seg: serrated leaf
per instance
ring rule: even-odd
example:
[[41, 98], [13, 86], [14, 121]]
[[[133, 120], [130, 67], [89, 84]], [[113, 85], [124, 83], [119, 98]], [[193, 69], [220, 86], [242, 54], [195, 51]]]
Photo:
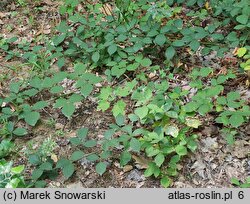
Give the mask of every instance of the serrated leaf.
[[19, 165], [19, 166], [11, 168], [11, 172], [15, 174], [21, 174], [23, 171], [25, 167], [24, 165]]
[[120, 158], [120, 162], [121, 166], [123, 166], [127, 164], [131, 159], [131, 154], [129, 152], [125, 151], [123, 153], [122, 151]]
[[35, 169], [32, 173], [31, 179], [32, 178], [34, 180], [35, 180], [39, 179], [42, 175], [43, 174], [43, 170], [39, 169]]
[[48, 106], [48, 103], [45, 101], [40, 101], [36, 103], [32, 106], [33, 111], [34, 110], [39, 110], [44, 108]]
[[135, 109], [135, 113], [141, 120], [145, 117], [147, 116], [149, 110], [148, 107], [144, 106], [140, 107]]
[[161, 153], [157, 154], [157, 155], [154, 159], [155, 162], [158, 167], [160, 167], [163, 163], [165, 160], [165, 156]]
[[80, 90], [82, 95], [86, 98], [88, 96], [89, 96], [93, 89], [93, 85], [88, 83], [86, 83]]
[[244, 119], [242, 115], [236, 114], [232, 114], [234, 115], [231, 115], [229, 119], [229, 123], [234, 127], [236, 128], [243, 124], [244, 123]]
[[40, 118], [40, 114], [37, 112], [28, 112], [24, 114], [24, 118], [25, 122], [32, 126], [35, 126], [38, 121]]
[[160, 181], [162, 186], [166, 188], [170, 186], [171, 185], [171, 181], [169, 177], [165, 176], [162, 178], [161, 177], [161, 181]]
[[100, 175], [104, 175], [102, 174], [106, 171], [107, 165], [105, 162], [99, 162], [96, 166], [96, 172]]
[[240, 184], [239, 180], [233, 177], [232, 179], [231, 177], [231, 183], [235, 185], [239, 186]]
[[48, 170], [52, 170], [52, 164], [48, 162], [45, 162], [41, 164], [39, 168], [44, 171], [45, 170], [50, 171]]
[[36, 182], [35, 183], [35, 188], [45, 188], [45, 187], [47, 184], [45, 181], [41, 180]]
[[14, 134], [18, 136], [23, 136], [27, 134], [27, 130], [24, 128], [17, 128], [13, 131], [13, 135]]
[[185, 146], [181, 145], [177, 145], [175, 149], [177, 154], [181, 156], [183, 156], [187, 154], [187, 148]]
[[243, 14], [238, 16], [237, 15], [236, 19], [239, 23], [243, 24], [247, 24], [248, 20], [249, 17], [247, 15]]
[[119, 100], [114, 106], [112, 110], [114, 117], [117, 117], [119, 114], [124, 115], [125, 111], [126, 104], [123, 100]]
[[121, 114], [119, 114], [119, 115], [115, 117], [116, 123], [118, 126], [123, 126], [125, 121], [125, 117]]
[[99, 158], [99, 156], [95, 154], [92, 154], [86, 157], [88, 158], [85, 158], [89, 161], [93, 162], [98, 160]]
[[154, 41], [154, 42], [160, 46], [164, 45], [165, 41], [166, 43], [166, 38], [164, 34], [161, 34], [157, 35]]
[[194, 102], [187, 103], [189, 104], [184, 105], [184, 111], [187, 112], [192, 112], [196, 110], [199, 106], [199, 104], [193, 101]]
[[68, 102], [64, 104], [62, 109], [62, 113], [69, 119], [73, 114], [75, 110], [75, 108], [74, 104], [70, 103], [68, 103]]
[[70, 163], [67, 164], [69, 165], [64, 166], [62, 170], [62, 172], [64, 176], [66, 179], [70, 178], [73, 174], [75, 170], [75, 169], [74, 165], [70, 162]]
[[97, 143], [96, 140], [89, 140], [85, 142], [84, 145], [86, 147], [90, 148], [96, 146]]
[[15, 82], [17, 83], [11, 83], [10, 86], [10, 91], [14, 93], [18, 93], [20, 88], [21, 83], [19, 82]]
[[165, 57], [168, 59], [166, 60], [171, 60], [174, 56], [176, 52], [173, 46], [171, 46], [167, 48], [165, 52]]
[[108, 47], [108, 51], [109, 55], [110, 55], [114, 54], [117, 50], [117, 45], [115, 44], [113, 44]]
[[61, 34], [61, 35], [54, 37], [53, 42], [55, 46], [57, 46], [61, 43], [63, 42], [66, 37], [66, 34]]
[[85, 139], [88, 133], [88, 128], [82, 128], [78, 130], [77, 135], [80, 139]]
[[149, 67], [152, 63], [152, 62], [149, 58], [145, 58], [140, 61], [141, 66], [145, 67]]
[[242, 57], [246, 54], [247, 50], [245, 47], [240, 48], [238, 49], [236, 54], [237, 54], [238, 57]]
[[194, 51], [197, 51], [200, 46], [200, 44], [198, 40], [195, 40], [191, 41], [190, 45], [189, 43], [190, 48]]
[[62, 158], [57, 162], [56, 167], [57, 168], [63, 168], [71, 163], [68, 159]]
[[94, 54], [93, 52], [92, 59], [95, 63], [99, 61], [100, 57], [100, 56], [99, 52], [95, 52]]
[[31, 154], [29, 157], [29, 163], [33, 164], [34, 165], [38, 165], [41, 161], [40, 157], [36, 154]]
[[75, 161], [77, 161], [83, 158], [84, 156], [84, 152], [80, 151], [77, 151], [73, 152], [73, 153], [70, 158], [70, 160]]
[[132, 138], [130, 141], [130, 147], [133, 151], [137, 152], [141, 152], [140, 151], [141, 146], [140, 141], [135, 138]]
[[62, 86], [55, 86], [50, 89], [50, 93], [54, 94], [62, 92], [64, 89]]

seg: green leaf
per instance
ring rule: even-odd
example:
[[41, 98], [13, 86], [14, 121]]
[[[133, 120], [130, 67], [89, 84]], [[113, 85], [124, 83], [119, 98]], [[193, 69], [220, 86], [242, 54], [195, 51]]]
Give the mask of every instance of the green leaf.
[[63, 58], [59, 58], [57, 62], [57, 66], [60, 68], [62, 68], [65, 64], [65, 58], [61, 57]]
[[15, 174], [21, 174], [23, 171], [25, 167], [24, 165], [19, 165], [19, 166], [11, 168], [11, 172]]
[[243, 14], [238, 16], [237, 15], [236, 19], [239, 23], [243, 24], [247, 24], [248, 20], [249, 17], [247, 15]]
[[171, 181], [169, 177], [165, 176], [162, 178], [161, 177], [161, 181], [160, 181], [162, 186], [166, 188], [170, 186], [171, 185]]
[[80, 89], [81, 93], [85, 98], [89, 96], [93, 89], [93, 85], [91, 84], [87, 83]]
[[32, 178], [34, 180], [35, 180], [39, 179], [42, 175], [43, 174], [43, 170], [39, 169], [35, 169], [32, 173], [31, 179]]
[[158, 167], [160, 167], [163, 163], [165, 160], [165, 156], [161, 153], [159, 153], [154, 159], [155, 162]]
[[182, 40], [176, 40], [171, 44], [176, 47], [181, 47], [185, 45], [185, 42]]
[[77, 135], [80, 139], [85, 139], [88, 133], [88, 128], [82, 128], [78, 130]]
[[24, 128], [17, 128], [13, 131], [13, 135], [14, 134], [18, 136], [23, 136], [27, 134], [27, 130]]
[[130, 141], [130, 147], [133, 151], [137, 152], [141, 152], [140, 151], [141, 146], [140, 141], [135, 138], [132, 138]]
[[243, 48], [239, 48], [237, 51], [237, 55], [238, 57], [242, 57], [246, 54], [247, 50], [245, 47], [241, 47]]
[[54, 94], [62, 92], [64, 89], [62, 86], [55, 86], [50, 89], [50, 93]]
[[40, 157], [36, 154], [31, 154], [29, 157], [29, 162], [34, 165], [38, 165], [41, 161]]
[[80, 138], [78, 137], [74, 137], [70, 138], [70, 143], [73, 145], [77, 146], [81, 144], [82, 144], [82, 142]]
[[96, 146], [97, 143], [96, 140], [89, 140], [85, 142], [84, 145], [85, 147], [90, 148]]
[[175, 149], [177, 154], [181, 156], [183, 156], [187, 154], [187, 148], [185, 146], [181, 145], [177, 145]]
[[10, 91], [14, 93], [18, 93], [20, 88], [21, 83], [19, 82], [15, 82], [17, 83], [11, 83], [10, 86]]
[[69, 165], [64, 166], [62, 170], [62, 172], [64, 176], [66, 179], [70, 178], [73, 174], [75, 170], [75, 169], [74, 165], [70, 162], [70, 163], [67, 164]]
[[157, 35], [154, 41], [154, 42], [160, 46], [164, 45], [165, 41], [166, 43], [166, 38], [164, 34], [161, 34]]
[[117, 45], [115, 44], [113, 44], [108, 47], [108, 51], [109, 55], [110, 55], [114, 54], [117, 50]]
[[52, 40], [55, 46], [57, 46], [61, 43], [63, 42], [66, 37], [66, 34], [62, 34], [60, 35], [53, 38], [55, 39]]
[[240, 184], [239, 180], [235, 178], [231, 178], [231, 183], [235, 185], [239, 186]]
[[240, 99], [240, 93], [236, 92], [229, 92], [227, 95], [227, 99], [228, 101], [232, 101]]
[[95, 52], [94, 54], [93, 52], [92, 59], [95, 63], [99, 61], [100, 57], [100, 56], [99, 52]]
[[177, 137], [179, 133], [179, 129], [177, 127], [173, 126], [168, 126], [165, 131], [166, 134], [169, 135], [174, 136], [172, 137]]
[[39, 168], [44, 171], [45, 170], [49, 171], [52, 170], [52, 164], [49, 162], [45, 162], [41, 164]]
[[[208, 67], [204, 67], [206, 68], [201, 68], [199, 72], [199, 75], [202, 77], [206, 77], [211, 73], [213, 72], [213, 69]], [[219, 85], [218, 87], [220, 87]]]
[[41, 180], [36, 182], [35, 183], [35, 188], [45, 188], [45, 187], [47, 184], [45, 181]]
[[193, 140], [190, 140], [187, 145], [187, 146], [193, 153], [197, 148], [197, 142]]
[[99, 156], [95, 154], [92, 154], [86, 157], [88, 158], [85, 158], [89, 161], [93, 162], [98, 160], [99, 158]]
[[118, 126], [123, 126], [125, 121], [125, 117], [121, 114], [119, 114], [119, 115], [115, 117], [116, 123]]
[[98, 105], [97, 110], [100, 110], [104, 112], [105, 111], [110, 107], [110, 103], [108, 101], [102, 100], [101, 100]]
[[243, 124], [244, 123], [244, 119], [242, 115], [238, 114], [234, 114], [232, 115], [231, 115], [229, 119], [229, 123], [234, 127], [236, 128]]
[[167, 48], [165, 52], [165, 57], [168, 59], [166, 60], [171, 60], [174, 56], [176, 52], [173, 46], [171, 46]]
[[40, 114], [37, 112], [27, 112], [24, 114], [24, 118], [25, 122], [32, 126], [35, 126], [38, 121], [40, 118]]
[[235, 141], [234, 135], [229, 133], [230, 134], [226, 135], [226, 140], [229, 145], [233, 145]]
[[120, 158], [120, 162], [121, 166], [123, 166], [127, 164], [131, 159], [131, 154], [129, 152], [125, 151], [123, 153], [122, 151]]
[[126, 104], [123, 100], [119, 100], [114, 106], [112, 110], [114, 117], [117, 117], [119, 114], [124, 115], [125, 111]]
[[204, 116], [204, 115], [210, 111], [212, 107], [212, 105], [208, 104], [202, 104], [198, 109], [199, 114]]
[[192, 112], [196, 110], [199, 106], [199, 104], [193, 101], [194, 102], [187, 103], [189, 104], [184, 105], [184, 111], [187, 112]]
[[73, 153], [70, 158], [70, 160], [75, 161], [77, 161], [83, 158], [84, 156], [84, 152], [80, 151], [77, 151], [73, 152]]
[[62, 109], [62, 113], [69, 119], [71, 117], [75, 110], [75, 108], [74, 104], [70, 103], [68, 103], [68, 102], [64, 104]]
[[189, 43], [190, 48], [194, 51], [197, 51], [200, 46], [200, 44], [198, 40], [195, 40], [191, 41], [190, 45]]
[[44, 108], [48, 106], [48, 103], [45, 101], [40, 101], [36, 103], [32, 106], [33, 111], [34, 110], [39, 110]]
[[107, 165], [105, 162], [99, 162], [96, 166], [96, 172], [100, 175], [104, 175], [102, 174], [106, 171]]
[[152, 62], [149, 58], [145, 58], [140, 61], [141, 66], [145, 67], [149, 67], [152, 63]]
[[83, 98], [81, 95], [77, 94], [72, 94], [68, 100], [69, 102], [73, 104], [74, 103], [81, 102]]
[[71, 163], [72, 162], [67, 159], [63, 158], [62, 158], [57, 162], [56, 167], [57, 168], [63, 168]]
[[147, 116], [149, 110], [148, 107], [144, 106], [140, 107], [135, 109], [135, 113], [141, 120], [145, 117]]

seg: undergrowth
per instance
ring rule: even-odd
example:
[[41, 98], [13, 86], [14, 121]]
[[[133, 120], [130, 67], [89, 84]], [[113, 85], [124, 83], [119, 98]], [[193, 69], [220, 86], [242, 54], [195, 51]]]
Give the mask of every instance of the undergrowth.
[[[54, 179], [61, 170], [66, 179], [72, 177], [78, 160], [83, 158], [96, 163], [96, 172], [102, 175], [107, 170], [108, 160], [116, 160], [114, 152], [119, 152], [120, 167], [127, 165], [135, 155], [144, 155], [148, 160], [145, 171], [145, 176], [159, 178], [163, 187], [169, 187], [178, 175], [180, 164], [186, 156], [197, 149], [197, 129], [207, 121], [202, 119], [210, 114], [215, 116], [214, 123], [220, 124], [221, 132], [225, 134], [229, 145], [233, 145], [238, 128], [248, 122], [250, 114], [249, 101], [242, 99], [238, 91], [225, 91], [225, 85], [237, 78], [238, 74], [249, 71], [249, 29], [250, 25], [249, 10], [249, 2], [245, 0], [238, 1], [228, 0], [207, 2], [202, 0], [176, 1], [129, 1], [116, 1], [107, 3], [103, 1], [93, 5], [87, 2], [66, 0], [60, 11], [65, 18], [56, 28], [57, 34], [49, 39], [44, 47], [40, 45], [32, 47], [26, 42], [19, 42], [17, 37], [9, 39], [2, 37], [0, 41], [0, 52], [6, 55], [6, 61], [17, 57], [32, 69], [29, 77], [10, 83], [8, 95], [0, 98], [0, 141], [0, 158], [7, 158], [11, 160], [11, 152], [14, 147], [15, 139], [29, 134], [43, 118], [44, 110], [59, 109], [63, 116], [70, 120], [77, 111], [77, 104], [93, 96], [97, 102], [97, 111], [112, 112], [115, 121], [104, 134], [103, 139], [88, 138], [88, 128], [81, 128], [75, 137], [69, 140], [74, 152], [66, 158], [55, 159], [53, 151], [56, 145], [52, 138], [46, 139], [39, 149], [30, 153], [28, 157], [29, 163], [34, 169], [30, 178], [26, 179], [28, 186], [46, 187], [46, 179]], [[228, 67], [226, 73], [201, 65], [185, 67], [185, 61], [189, 61], [195, 55], [205, 56], [212, 52], [216, 53], [218, 58], [224, 58], [224, 53], [234, 50], [237, 56], [244, 59], [238, 68]], [[20, 187], [24, 185], [24, 180], [19, 176], [23, 170], [23, 166], [12, 168], [12, 163], [1, 160], [0, 167], [9, 168], [8, 180], [0, 181], [2, 186]], [[75, 7], [83, 2], [85, 12], [76, 12]], [[70, 90], [63, 86], [64, 81], [74, 82]], [[187, 80], [187, 89], [181, 89], [182, 80]], [[52, 64], [57, 64], [58, 70], [51, 69]], [[68, 70], [69, 62], [73, 62], [73, 68]], [[106, 84], [100, 88], [99, 83]], [[184, 74], [186, 78], [179, 78]]]

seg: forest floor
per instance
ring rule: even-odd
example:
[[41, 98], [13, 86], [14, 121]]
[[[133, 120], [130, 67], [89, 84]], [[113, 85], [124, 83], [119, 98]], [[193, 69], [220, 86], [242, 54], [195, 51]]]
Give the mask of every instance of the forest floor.
[[[204, 125], [195, 131], [199, 137], [198, 150], [190, 155], [179, 165], [180, 173], [171, 187], [233, 187], [229, 179], [235, 177], [243, 182], [250, 173], [250, 157], [249, 153], [250, 145], [250, 123], [239, 128], [239, 133], [235, 139], [235, 143], [232, 147], [226, 143], [225, 136], [220, 134], [216, 125], [211, 123], [209, 118], [214, 116], [209, 114]], [[76, 130], [82, 127], [89, 127], [90, 136], [94, 138], [102, 137], [110, 122], [114, 121], [112, 114], [96, 111], [96, 102], [90, 98], [86, 102], [79, 107], [75, 116], [69, 121], [58, 112], [54, 110], [48, 111], [43, 113], [44, 121], [39, 124], [36, 128], [32, 129], [32, 133], [24, 139], [16, 139], [18, 153], [15, 153], [15, 164], [27, 164], [25, 154], [29, 151], [38, 147], [46, 137], [53, 137], [57, 144], [55, 154], [59, 157], [62, 155], [66, 155], [72, 150], [67, 145], [71, 137], [75, 136]], [[38, 3], [34, 3], [23, 6], [13, 2], [5, 6], [0, 9], [0, 34], [6, 38], [10, 38], [18, 35], [19, 41], [28, 40], [33, 46], [54, 34], [53, 28], [61, 21], [61, 17], [58, 12], [59, 3], [48, 0], [43, 0]], [[154, 179], [144, 177], [143, 172], [143, 156], [135, 157], [130, 164], [121, 168], [118, 161], [110, 161], [107, 172], [102, 176], [98, 175], [95, 171], [93, 163], [83, 159], [78, 162], [75, 176], [71, 179], [65, 181], [61, 174], [56, 180], [49, 183], [49, 187], [83, 187], [87, 188], [96, 187], [133, 187], [142, 188], [146, 187], [155, 188], [161, 187], [159, 181]], [[15, 60], [5, 61], [4, 56], [0, 56], [0, 94], [7, 94], [7, 85], [12, 81], [18, 78], [25, 78], [29, 72], [29, 66], [18, 66], [24, 62]], [[243, 79], [229, 85], [228, 89], [240, 92], [249, 100], [250, 96], [250, 91], [246, 88], [245, 81], [245, 77]], [[207, 64], [213, 68], [222, 67], [222, 62], [212, 55], [205, 59], [201, 59], [198, 63]], [[32, 169], [27, 168], [25, 173], [28, 177]], [[55, 121], [52, 125], [51, 118]], [[228, 56], [233, 56], [229, 52]], [[71, 86], [69, 82], [66, 86]], [[104, 83], [99, 86], [105, 86]]]

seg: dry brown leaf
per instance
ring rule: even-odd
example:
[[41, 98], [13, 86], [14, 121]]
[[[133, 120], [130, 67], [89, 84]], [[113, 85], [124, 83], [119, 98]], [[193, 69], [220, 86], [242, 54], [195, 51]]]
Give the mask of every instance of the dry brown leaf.
[[123, 167], [123, 171], [126, 172], [128, 172], [132, 170], [133, 168], [133, 166], [129, 165], [127, 165]]
[[148, 168], [148, 164], [150, 161], [142, 157], [136, 156], [137, 155], [132, 155], [132, 157], [135, 161], [136, 164], [139, 164], [140, 168], [143, 169], [147, 169]]
[[53, 154], [52, 153], [51, 158], [55, 163], [58, 161], [58, 159], [57, 155]]
[[108, 15], [112, 15], [112, 8], [109, 4], [105, 4], [105, 6], [104, 4], [102, 8], [100, 8], [100, 11], [104, 14], [108, 16]]

